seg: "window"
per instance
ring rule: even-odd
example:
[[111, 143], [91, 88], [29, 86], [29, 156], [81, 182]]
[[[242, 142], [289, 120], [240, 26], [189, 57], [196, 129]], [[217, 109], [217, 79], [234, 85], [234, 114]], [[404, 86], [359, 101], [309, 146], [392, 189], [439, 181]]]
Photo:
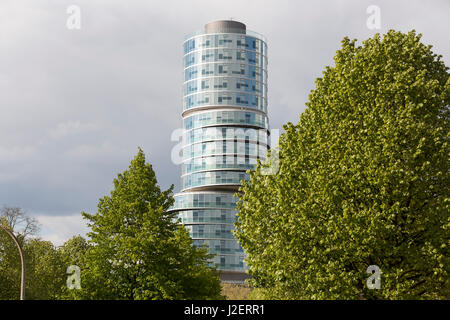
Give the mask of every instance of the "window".
[[236, 59], [239, 60], [245, 60], [245, 51], [238, 51], [236, 54]]
[[225, 73], [227, 73], [228, 67], [227, 65], [219, 65], [218, 67], [218, 71], [220, 74]]

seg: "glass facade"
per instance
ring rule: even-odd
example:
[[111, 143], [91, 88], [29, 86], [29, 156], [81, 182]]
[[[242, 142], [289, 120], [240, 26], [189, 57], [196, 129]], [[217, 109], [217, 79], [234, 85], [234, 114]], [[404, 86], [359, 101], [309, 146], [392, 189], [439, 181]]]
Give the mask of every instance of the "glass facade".
[[172, 209], [178, 212], [178, 216], [186, 227], [194, 241], [194, 245], [206, 245], [211, 253], [217, 254], [210, 263], [216, 265], [219, 270], [244, 273], [246, 269], [244, 262], [244, 252], [233, 235], [234, 223], [236, 219], [236, 193], [242, 181], [250, 178], [246, 171], [253, 169], [258, 160], [264, 160], [268, 149], [269, 125], [267, 115], [267, 45], [263, 36], [246, 30], [245, 25], [237, 23], [238, 29], [227, 28], [228, 24], [236, 26], [236, 22], [219, 22], [220, 27], [206, 25], [204, 30], [187, 37], [183, 46], [184, 51], [183, 116], [184, 138], [182, 172], [182, 191], [175, 195], [175, 203]]
[[190, 130], [186, 130], [184, 133], [184, 140], [186, 145], [199, 142], [219, 140], [246, 140], [266, 144], [267, 146], [267, 131], [263, 129], [243, 128], [237, 127], [217, 126], [212, 127], [203, 127]]
[[233, 110], [225, 111], [204, 111], [185, 117], [183, 120], [185, 130], [201, 128], [208, 126], [233, 125], [238, 125], [243, 126], [242, 130], [246, 127], [256, 127], [262, 129], [268, 129], [268, 120], [266, 115], [259, 113], [248, 111], [237, 111]]
[[228, 141], [224, 140], [222, 141], [213, 141], [198, 143], [186, 146], [183, 149], [183, 159], [190, 159], [194, 157], [208, 156], [215, 155], [232, 155], [249, 156], [264, 157], [267, 151], [267, 146], [265, 145], [252, 142], [245, 141]]

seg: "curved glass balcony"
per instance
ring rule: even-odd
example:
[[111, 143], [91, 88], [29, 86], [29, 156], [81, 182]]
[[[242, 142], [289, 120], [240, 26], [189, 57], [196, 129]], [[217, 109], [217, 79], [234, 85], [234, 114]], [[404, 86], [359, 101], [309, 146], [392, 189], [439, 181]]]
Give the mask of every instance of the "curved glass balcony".
[[234, 239], [234, 235], [233, 234], [229, 232], [225, 232], [221, 234], [210, 232], [189, 232], [190, 237], [194, 239], [208, 239], [212, 238], [227, 239]]
[[244, 172], [226, 171], [208, 171], [206, 172], [201, 172], [189, 174], [182, 177], [182, 190], [197, 187], [212, 185], [240, 185], [242, 180], [248, 180], [250, 175]]
[[258, 81], [258, 82], [267, 83], [267, 70], [262, 68], [258, 66], [241, 63], [218, 63], [209, 63], [199, 64], [188, 67], [184, 70], [184, 82], [189, 81], [198, 78], [202, 78], [216, 76], [223, 76], [230, 77], [245, 78]]
[[259, 95], [253, 94], [232, 92], [230, 91], [220, 91], [216, 92], [206, 92], [194, 94], [189, 95], [184, 98], [183, 106], [183, 110], [188, 110], [197, 107], [204, 107], [209, 105], [218, 106], [224, 105], [225, 106], [239, 106], [262, 111], [267, 113], [267, 101]]
[[205, 225], [197, 224], [191, 225], [186, 225], [186, 230], [190, 233], [192, 238], [197, 239], [207, 239], [211, 238], [216, 239], [233, 239], [232, 229], [233, 231], [235, 226], [227, 224], [203, 224]]
[[256, 65], [260, 67], [265, 69], [267, 65], [267, 58], [260, 53], [255, 51], [241, 48], [216, 48], [212, 49], [204, 48], [189, 53], [184, 56], [184, 67], [186, 68], [193, 65], [202, 63], [213, 62], [243, 63], [247, 64]]
[[235, 209], [238, 198], [234, 197], [233, 193], [199, 192], [194, 193], [181, 193], [174, 195], [174, 204], [171, 210], [190, 209], [198, 209], [202, 208], [209, 209]]
[[207, 157], [195, 158], [188, 160], [182, 164], [182, 175], [195, 172], [202, 171], [214, 170], [229, 169], [233, 169], [245, 171], [248, 170], [252, 170], [257, 162], [258, 158], [241, 156], [236, 157], [232, 155], [233, 156], [211, 156]]
[[192, 159], [190, 158], [216, 155], [236, 155], [241, 158], [247, 156], [251, 156], [261, 158], [265, 158], [267, 153], [267, 146], [249, 142], [228, 140], [223, 141], [214, 141], [198, 143], [184, 147], [182, 151], [183, 153], [183, 160]]
[[185, 83], [183, 87], [183, 96], [189, 95], [189, 94], [202, 92], [209, 91], [230, 90], [236, 92], [258, 94], [263, 97], [267, 97], [267, 86], [265, 83], [252, 79], [243, 78], [239, 77], [228, 77], [216, 76], [214, 77], [204, 77], [191, 80]]
[[178, 216], [183, 224], [200, 223], [206, 223], [229, 224], [233, 224], [237, 220], [236, 211], [228, 209], [229, 210], [208, 210], [201, 209], [197, 210], [185, 210], [180, 212]]
[[201, 31], [188, 35], [184, 44], [184, 55], [196, 50], [208, 48], [236, 48], [255, 51], [255, 52], [266, 55], [267, 49], [265, 38], [261, 35], [251, 31], [247, 30], [247, 34], [226, 33], [214, 34], [205, 34]]
[[184, 144], [187, 145], [195, 143], [208, 141], [215, 140], [247, 140], [253, 142], [257, 142], [261, 144], [268, 145], [268, 137], [267, 130], [263, 129], [248, 128], [232, 127], [204, 127], [186, 131], [184, 134]]
[[253, 126], [265, 129], [268, 129], [268, 121], [267, 116], [255, 112], [247, 111], [205, 111], [191, 116], [186, 117], [183, 119], [184, 125], [184, 129], [187, 130], [194, 129], [206, 126], [225, 125], [230, 125]]

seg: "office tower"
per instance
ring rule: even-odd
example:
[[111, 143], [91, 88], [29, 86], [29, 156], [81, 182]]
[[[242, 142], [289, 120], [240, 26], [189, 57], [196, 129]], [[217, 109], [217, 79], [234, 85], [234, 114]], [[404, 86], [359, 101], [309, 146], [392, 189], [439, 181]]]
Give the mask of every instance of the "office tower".
[[204, 29], [186, 37], [184, 43], [183, 121], [183, 157], [181, 183], [181, 192], [175, 195], [175, 203], [172, 210], [176, 211], [190, 233], [195, 245], [207, 245], [211, 253], [217, 254], [212, 262], [221, 272], [223, 281], [242, 282], [245, 278], [244, 252], [232, 234], [236, 217], [236, 200], [234, 195], [238, 190], [241, 181], [249, 178], [246, 170], [253, 169], [257, 159], [264, 160], [268, 149], [269, 125], [267, 115], [267, 45], [264, 37], [254, 32], [246, 30], [245, 24], [235, 21], [216, 21], [205, 25]]

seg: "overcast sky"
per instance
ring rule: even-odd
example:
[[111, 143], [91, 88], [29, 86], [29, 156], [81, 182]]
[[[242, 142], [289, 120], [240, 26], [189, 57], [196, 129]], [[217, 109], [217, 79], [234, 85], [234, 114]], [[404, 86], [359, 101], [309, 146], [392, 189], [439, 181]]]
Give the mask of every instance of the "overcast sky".
[[[138, 147], [142, 147], [164, 189], [175, 183], [175, 191], [179, 191], [181, 167], [171, 162], [171, 150], [177, 144], [170, 139], [173, 131], [181, 127], [182, 44], [184, 35], [200, 29], [208, 22], [232, 18], [246, 24], [248, 29], [261, 33], [268, 38], [269, 114], [271, 128], [279, 128], [288, 121], [296, 123], [317, 77], [329, 65], [344, 36], [364, 40], [378, 32], [385, 33], [389, 28], [408, 32], [411, 28], [423, 34], [422, 42], [433, 45], [435, 52], [443, 55], [445, 63], [450, 66], [449, 17], [450, 1], [367, 1], [229, 0], [165, 1], [73, 0], [0, 0], [0, 206], [20, 206], [42, 223], [41, 236], [59, 245], [74, 235], [86, 232], [85, 222], [81, 218], [80, 211], [96, 212], [97, 200], [112, 190], [112, 181], [118, 173], [126, 170]], [[69, 5], [78, 5], [81, 11], [81, 29], [69, 30], [66, 25]], [[371, 5], [377, 5], [381, 11], [381, 28], [372, 30], [365, 24], [370, 15], [365, 10]]]

